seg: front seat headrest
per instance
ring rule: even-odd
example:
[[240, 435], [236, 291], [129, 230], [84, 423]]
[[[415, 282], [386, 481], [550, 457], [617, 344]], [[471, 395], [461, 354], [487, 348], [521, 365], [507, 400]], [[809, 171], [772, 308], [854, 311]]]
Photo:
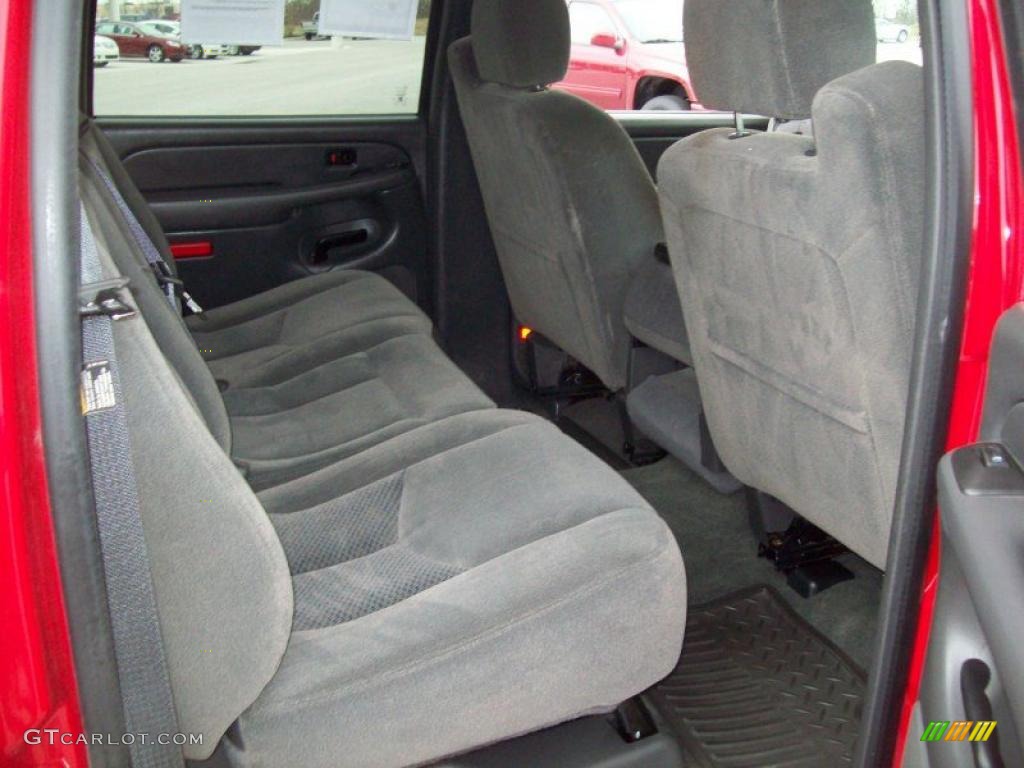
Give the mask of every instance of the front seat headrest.
[[871, 0], [686, 0], [684, 14], [685, 49], [688, 69], [696, 96], [705, 107], [788, 119], [809, 118], [815, 93], [834, 79], [876, 62], [876, 34]]
[[567, 71], [570, 53], [570, 27], [566, 0], [477, 0], [473, 3], [471, 19], [471, 39], [479, 75], [482, 80], [521, 88], [545, 86], [563, 79]]

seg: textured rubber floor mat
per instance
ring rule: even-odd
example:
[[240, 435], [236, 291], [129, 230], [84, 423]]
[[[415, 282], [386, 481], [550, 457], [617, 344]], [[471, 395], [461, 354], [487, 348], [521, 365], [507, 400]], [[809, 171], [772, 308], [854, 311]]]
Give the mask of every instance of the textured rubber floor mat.
[[777, 593], [768, 586], [758, 586], [690, 610], [681, 660], [672, 674], [644, 695], [678, 738], [687, 755], [686, 765], [704, 768], [765, 768], [770, 767], [851, 765], [859, 728], [865, 685], [865, 674], [844, 654], [791, 610]]

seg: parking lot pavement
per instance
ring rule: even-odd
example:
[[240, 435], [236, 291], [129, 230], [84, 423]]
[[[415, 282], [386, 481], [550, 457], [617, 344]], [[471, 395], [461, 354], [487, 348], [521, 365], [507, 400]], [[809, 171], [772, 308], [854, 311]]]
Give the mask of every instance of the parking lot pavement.
[[[289, 40], [281, 47], [265, 47], [249, 56], [156, 64], [140, 59], [126, 59], [95, 70], [95, 112], [99, 115], [209, 116], [286, 115], [331, 115], [413, 113], [418, 105], [425, 37], [416, 37], [411, 41], [358, 40], [328, 41]], [[921, 50], [916, 40], [905, 43], [878, 43], [878, 60], [902, 59], [921, 63]]]
[[254, 115], [391, 113], [414, 112], [418, 104], [425, 37], [417, 37], [410, 41], [359, 40], [329, 41], [288, 41], [281, 47], [264, 47], [252, 55], [156, 64], [140, 59], [124, 59], [95, 70], [94, 106], [97, 115], [206, 115], [237, 116]]

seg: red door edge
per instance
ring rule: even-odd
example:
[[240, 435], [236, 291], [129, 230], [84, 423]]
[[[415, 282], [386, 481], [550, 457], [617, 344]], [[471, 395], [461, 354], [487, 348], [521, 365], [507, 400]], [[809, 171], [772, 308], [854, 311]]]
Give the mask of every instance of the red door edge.
[[[44, 728], [75, 735], [83, 731], [48, 494], [43, 449], [34, 322], [30, 161], [30, 114], [29, 103], [32, 3], [27, 0], [0, 0], [0, 169], [0, 295], [0, 584], [0, 688], [4, 693], [0, 727], [0, 763], [6, 766], [88, 766], [86, 747], [55, 736], [53, 744]], [[38, 745], [33, 730], [40, 729]]]
[[[980, 428], [991, 341], [998, 318], [1008, 308], [1024, 299], [1024, 192], [1012, 95], [998, 9], [992, 0], [969, 0], [975, 146], [975, 187], [971, 251], [963, 334], [954, 388], [946, 450], [976, 441]], [[905, 745], [925, 665], [939, 579], [940, 537], [937, 516], [923, 576], [917, 630], [912, 649], [892, 766], [902, 766]]]

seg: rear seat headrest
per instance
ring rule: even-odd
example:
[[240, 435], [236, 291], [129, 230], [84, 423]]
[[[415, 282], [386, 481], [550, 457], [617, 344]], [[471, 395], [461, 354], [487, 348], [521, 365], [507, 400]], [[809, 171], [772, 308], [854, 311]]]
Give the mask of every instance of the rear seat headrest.
[[522, 88], [545, 86], [563, 79], [567, 71], [570, 52], [570, 29], [566, 0], [476, 0], [472, 6], [471, 27], [472, 46], [481, 80]]
[[692, 85], [700, 102], [707, 107], [790, 119], [810, 117], [814, 96], [823, 86], [837, 78], [876, 62], [876, 44], [872, 0], [685, 0], [684, 27], [687, 63]]

